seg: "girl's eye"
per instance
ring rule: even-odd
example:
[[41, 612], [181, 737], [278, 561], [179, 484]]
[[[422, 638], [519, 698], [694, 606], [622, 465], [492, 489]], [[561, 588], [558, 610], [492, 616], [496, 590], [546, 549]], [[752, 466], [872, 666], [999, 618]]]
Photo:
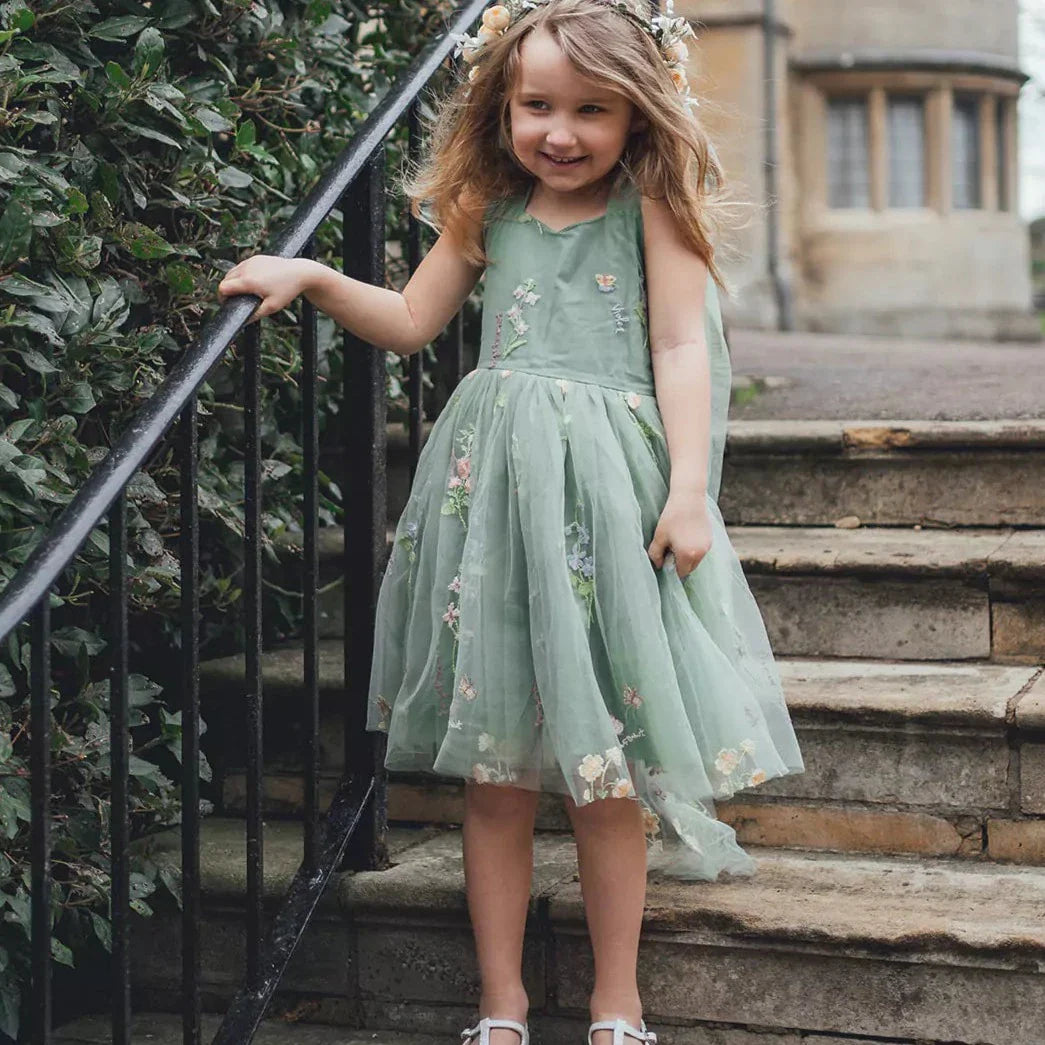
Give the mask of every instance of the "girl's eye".
[[546, 102], [539, 100], [532, 100], [526, 103], [528, 107], [540, 109], [542, 107], [546, 106]]
[[582, 111], [591, 112], [600, 112], [604, 111], [601, 106], [593, 104], [589, 104], [582, 107]]

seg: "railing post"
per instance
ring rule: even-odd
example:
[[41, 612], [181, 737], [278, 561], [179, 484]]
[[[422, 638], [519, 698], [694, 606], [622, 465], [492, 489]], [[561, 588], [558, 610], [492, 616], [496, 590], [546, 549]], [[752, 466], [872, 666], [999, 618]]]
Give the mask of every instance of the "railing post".
[[[345, 774], [351, 780], [353, 797], [363, 794], [374, 776], [379, 784], [344, 857], [344, 869], [368, 869], [386, 866], [386, 793], [383, 767], [384, 735], [365, 731], [377, 595], [386, 559], [386, 409], [384, 353], [346, 331], [344, 339], [344, 375], [343, 406], [345, 453], [343, 494], [345, 507], [344, 570], [345, 621]], [[364, 171], [343, 196], [343, 261], [345, 274], [382, 286], [385, 280], [385, 147], [376, 148]]]
[[51, 937], [51, 749], [50, 593], [46, 591], [31, 618], [30, 712], [31, 746], [30, 760], [31, 812], [31, 972], [32, 976], [31, 1031], [33, 1045], [50, 1045], [52, 1016]]
[[111, 869], [110, 907], [112, 926], [112, 1045], [130, 1045], [130, 931], [129, 880], [130, 876], [128, 787], [129, 781], [129, 728], [126, 493], [121, 491], [111, 507], [109, 514], [109, 546], [112, 617], [109, 642], [110, 764], [111, 801], [110, 819]]
[[191, 395], [180, 418], [180, 546], [182, 697], [182, 813], [181, 836], [182, 900], [182, 1013], [183, 1045], [199, 1045], [201, 1038], [200, 959], [200, 828], [199, 761], [200, 739], [199, 672], [199, 561], [197, 396]]

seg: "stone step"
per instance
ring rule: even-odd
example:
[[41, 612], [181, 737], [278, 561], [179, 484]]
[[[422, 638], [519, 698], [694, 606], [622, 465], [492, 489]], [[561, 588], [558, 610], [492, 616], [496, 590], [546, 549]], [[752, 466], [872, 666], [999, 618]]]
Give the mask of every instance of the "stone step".
[[[708, 883], [650, 877], [640, 952], [640, 982], [648, 1024], [667, 1043], [734, 1045], [850, 1042], [865, 1034], [876, 1041], [1005, 1045], [1037, 1043], [1045, 1004], [1045, 870], [922, 858], [860, 857], [762, 850], [752, 851], [758, 865], [755, 876]], [[340, 875], [332, 882], [285, 976], [276, 1002], [281, 1011], [303, 1008], [312, 1021], [453, 1036], [473, 1019], [479, 983], [465, 900], [459, 831], [393, 830], [394, 865], [389, 870]], [[571, 837], [538, 832], [524, 959], [535, 1045], [574, 1045], [584, 1030], [593, 969]], [[245, 842], [242, 822], [211, 818], [204, 822], [202, 968], [208, 1007], [225, 1004], [243, 973]], [[149, 1011], [178, 1011], [178, 986], [171, 976], [170, 956], [180, 946], [178, 912], [159, 910], [151, 919], [134, 921], [135, 996], [148, 1000]], [[298, 824], [273, 822], [266, 828], [265, 883], [270, 905], [282, 894], [301, 857], [301, 832]], [[176, 830], [154, 840], [154, 858], [178, 865]]]
[[[313, 1024], [289, 1017], [284, 1019], [265, 1019], [252, 1039], [253, 1045], [445, 1045], [445, 1037], [392, 1030], [352, 1030], [341, 1027]], [[135, 1013], [132, 1018], [130, 1038], [132, 1045], [182, 1045], [183, 1039], [180, 1015], [173, 1013], [148, 1013]], [[111, 1022], [107, 1017], [85, 1016], [55, 1029], [52, 1039], [54, 1045], [110, 1045], [113, 1039]], [[203, 1015], [201, 1023], [203, 1041], [210, 1041], [220, 1026], [221, 1015], [208, 1013]]]
[[857, 516], [865, 525], [1002, 526], [1045, 526], [1045, 420], [939, 421], [907, 421], [755, 420], [730, 422], [719, 505], [727, 522], [741, 524], [830, 525], [844, 516]]
[[[806, 765], [805, 772], [774, 780], [718, 804], [718, 815], [735, 828], [742, 843], [857, 852], [912, 853], [1045, 864], [1045, 674], [1037, 667], [944, 662], [937, 663], [780, 659], [786, 698]], [[265, 688], [270, 708], [264, 786], [266, 812], [274, 816], [298, 816], [303, 808], [303, 785], [300, 770], [300, 657], [294, 650], [265, 654]], [[461, 781], [421, 774], [392, 774], [388, 811], [391, 822], [458, 824], [464, 812]], [[324, 711], [321, 715], [321, 795], [329, 802], [343, 765], [341, 646], [336, 642], [323, 643], [321, 666]], [[236, 660], [204, 664], [200, 682], [208, 703], [232, 697], [242, 685], [242, 668]], [[224, 774], [222, 793], [225, 813], [242, 814], [246, 799], [246, 776], [234, 763]], [[538, 816], [542, 828], [566, 829], [569, 825], [558, 797], [542, 795]]]
[[[763, 615], [775, 654], [780, 655], [930, 660], [949, 659], [989, 659], [1020, 664], [1045, 660], [1045, 529], [1028, 530], [973, 528], [956, 531], [919, 528], [861, 527], [856, 528], [760, 526], [729, 526], [728, 533]], [[320, 542], [321, 636], [332, 639], [344, 634], [343, 589], [339, 582], [343, 541], [340, 528], [324, 529]]]
[[972, 529], [957, 531], [920, 529], [750, 526], [730, 528], [730, 536], [762, 612], [774, 651], [780, 655], [900, 658], [922, 660], [991, 658], [998, 661], [1032, 663], [1045, 658], [1045, 530]]
[[[932, 421], [871, 419], [867, 420], [732, 420], [728, 425], [720, 505], [725, 521], [740, 524], [832, 525], [840, 517], [856, 515], [866, 525], [1005, 526], [1045, 526], [1045, 420]], [[407, 431], [402, 423], [388, 425], [388, 518], [396, 521], [404, 508], [409, 489], [409, 453]]]

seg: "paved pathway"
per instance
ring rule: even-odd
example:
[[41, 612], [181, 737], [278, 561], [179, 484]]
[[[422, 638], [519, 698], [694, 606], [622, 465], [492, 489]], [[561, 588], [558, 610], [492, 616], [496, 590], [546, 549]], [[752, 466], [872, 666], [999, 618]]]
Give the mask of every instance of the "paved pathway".
[[1045, 417], [1045, 343], [926, 340], [802, 333], [781, 333], [734, 329], [728, 332], [735, 376], [783, 378], [744, 404], [735, 405], [730, 414], [733, 419], [835, 419], [856, 418], [949, 420]]

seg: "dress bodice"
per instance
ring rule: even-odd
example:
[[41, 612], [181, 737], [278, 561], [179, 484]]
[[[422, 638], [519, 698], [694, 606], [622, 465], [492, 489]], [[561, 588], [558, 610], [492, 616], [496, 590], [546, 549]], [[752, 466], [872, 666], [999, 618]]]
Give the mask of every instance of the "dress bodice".
[[481, 349], [478, 367], [510, 369], [591, 383], [652, 396], [654, 387], [649, 353], [640, 200], [635, 188], [627, 184], [610, 195], [605, 214], [554, 230], [527, 212], [528, 193], [518, 195], [492, 207], [484, 227], [485, 245], [489, 261], [485, 277]]

